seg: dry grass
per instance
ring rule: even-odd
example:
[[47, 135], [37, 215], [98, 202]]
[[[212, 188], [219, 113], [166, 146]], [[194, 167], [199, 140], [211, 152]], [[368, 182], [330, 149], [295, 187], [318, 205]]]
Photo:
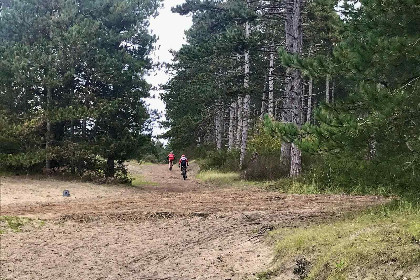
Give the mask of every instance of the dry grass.
[[[278, 267], [287, 267], [294, 269], [296, 274], [304, 279], [420, 279], [420, 211], [411, 209], [402, 210], [391, 210], [383, 208], [359, 216], [336, 222], [312, 226], [305, 228], [291, 228], [277, 230], [271, 234], [276, 242], [276, 263]], [[290, 267], [291, 263], [295, 264], [297, 259], [304, 259], [309, 261], [304, 268], [299, 270], [297, 266]], [[285, 273], [280, 269], [278, 273]]]

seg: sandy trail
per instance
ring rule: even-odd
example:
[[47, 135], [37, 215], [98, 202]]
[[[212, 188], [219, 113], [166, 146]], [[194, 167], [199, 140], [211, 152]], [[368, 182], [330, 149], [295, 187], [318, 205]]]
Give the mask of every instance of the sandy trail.
[[[255, 279], [255, 274], [268, 269], [272, 258], [270, 244], [264, 241], [267, 232], [278, 226], [294, 226], [320, 219], [328, 219], [341, 215], [347, 211], [358, 209], [384, 202], [382, 198], [361, 196], [287, 195], [250, 188], [220, 188], [203, 184], [193, 179], [197, 167], [192, 165], [188, 180], [184, 181], [176, 167], [171, 173], [165, 165], [153, 165], [139, 166], [132, 163], [129, 167], [131, 174], [140, 174], [155, 185], [139, 188], [116, 186], [101, 186], [85, 183], [51, 180], [33, 180], [22, 177], [1, 178], [1, 215], [30, 217], [43, 219], [47, 222], [42, 228], [29, 228], [19, 233], [8, 232], [1, 236], [1, 279]], [[72, 196], [66, 199], [61, 196], [63, 189], [69, 189]]]

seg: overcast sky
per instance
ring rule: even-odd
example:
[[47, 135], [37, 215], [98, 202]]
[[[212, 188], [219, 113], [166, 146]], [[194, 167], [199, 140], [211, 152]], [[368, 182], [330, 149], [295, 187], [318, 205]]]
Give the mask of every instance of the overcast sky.
[[[176, 6], [185, 2], [185, 0], [163, 0], [164, 7], [159, 10], [159, 15], [155, 18], [151, 19], [150, 26], [152, 33], [159, 37], [156, 43], [156, 50], [152, 56], [155, 63], [171, 62], [172, 56], [169, 50], [179, 50], [181, 46], [185, 43], [185, 37], [184, 32], [192, 25], [192, 20], [190, 17], [177, 15], [171, 12], [171, 8]], [[156, 69], [150, 73], [146, 80], [155, 87], [159, 88], [160, 85], [166, 83], [170, 77], [166, 74], [164, 69]], [[151, 110], [152, 109], [156, 109], [160, 112], [164, 113], [165, 108], [164, 103], [159, 99], [160, 90], [156, 90], [151, 93], [157, 98], [149, 98], [145, 99]], [[158, 135], [165, 132], [155, 124], [153, 135]]]

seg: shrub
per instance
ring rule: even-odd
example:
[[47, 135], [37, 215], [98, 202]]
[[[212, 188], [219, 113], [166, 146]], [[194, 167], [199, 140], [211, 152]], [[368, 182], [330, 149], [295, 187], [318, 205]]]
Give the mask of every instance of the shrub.
[[278, 179], [282, 177], [287, 177], [288, 172], [288, 168], [281, 164], [279, 154], [273, 154], [271, 155], [267, 154], [259, 155], [258, 153], [254, 153], [254, 154], [249, 161], [246, 168], [243, 173], [244, 179], [249, 180], [273, 180]]
[[229, 151], [223, 150], [218, 151], [208, 151], [205, 158], [200, 161], [200, 165], [201, 169], [206, 170], [216, 169], [224, 171], [239, 171], [239, 156], [240, 152], [237, 150]]
[[148, 154], [144, 156], [141, 159], [141, 161], [153, 163], [159, 163], [159, 161], [157, 157], [155, 157], [157, 156], [152, 154]]

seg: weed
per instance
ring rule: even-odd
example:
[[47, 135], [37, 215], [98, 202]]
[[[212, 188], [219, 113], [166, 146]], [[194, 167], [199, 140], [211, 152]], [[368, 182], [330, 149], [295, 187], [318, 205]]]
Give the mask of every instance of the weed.
[[21, 232], [24, 227], [28, 225], [35, 227], [41, 227], [45, 225], [45, 221], [23, 217], [11, 216], [0, 216], [0, 234], [4, 234], [11, 231], [14, 232]]

